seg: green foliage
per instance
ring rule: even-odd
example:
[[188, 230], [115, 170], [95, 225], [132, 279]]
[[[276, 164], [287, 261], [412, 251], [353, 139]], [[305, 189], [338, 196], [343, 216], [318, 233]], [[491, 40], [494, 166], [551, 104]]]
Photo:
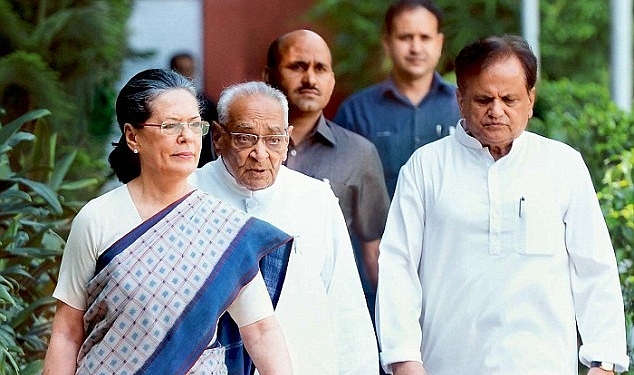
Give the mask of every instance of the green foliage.
[[48, 108], [55, 108], [58, 120], [52, 122], [54, 126], [62, 126], [74, 118], [76, 109], [71, 105], [70, 98], [64, 91], [59, 78], [59, 74], [49, 67], [40, 54], [17, 50], [0, 58], [0, 92], [3, 93], [2, 103], [8, 112], [3, 118], [15, 118], [28, 110], [31, 103], [37, 103]]
[[[0, 0], [0, 38], [3, 42], [0, 48], [0, 107], [6, 108], [6, 114], [0, 116], [0, 121], [8, 122], [32, 108], [48, 108], [55, 116], [46, 120], [58, 135], [59, 149], [64, 152], [78, 151], [77, 161], [72, 166], [68, 175], [77, 178], [88, 176], [103, 179], [107, 168], [105, 160], [106, 144], [113, 128], [114, 116], [114, 86], [118, 79], [124, 58], [128, 53], [126, 23], [131, 11], [132, 0], [70, 0], [64, 1], [42, 0]], [[94, 195], [95, 191], [86, 190], [81, 192], [81, 198], [87, 198]]]
[[444, 26], [442, 31], [445, 37], [443, 52], [443, 57], [439, 63], [438, 70], [444, 74], [454, 70], [454, 60], [461, 48], [473, 41], [485, 36], [509, 33], [520, 34], [520, 23], [519, 2], [515, 0], [475, 0], [467, 2], [452, 0], [436, 0], [436, 4], [441, 8], [444, 14]]
[[530, 121], [529, 129], [545, 136], [563, 141], [579, 150], [583, 156], [590, 170], [596, 190], [600, 190], [605, 171], [605, 161], [627, 149], [634, 147], [634, 121], [632, 116], [618, 109], [610, 99], [608, 89], [604, 86], [593, 83], [579, 84], [566, 79], [556, 81], [541, 81], [537, 89], [537, 99], [534, 111], [534, 118]]
[[605, 0], [570, 1], [566, 0], [541, 0], [540, 5], [541, 31], [540, 36], [542, 74], [545, 79], [556, 80], [566, 77], [577, 82], [589, 82], [608, 83], [610, 17], [610, 8]]
[[384, 58], [380, 38], [383, 23], [382, 16], [387, 9], [388, 3], [381, 1], [353, 0], [323, 0], [317, 2], [309, 12], [308, 17], [314, 21], [323, 25], [325, 29], [330, 30], [334, 39], [329, 43], [333, 51], [333, 63], [337, 78], [337, 84], [339, 88], [344, 88], [349, 91], [369, 85], [382, 79], [387, 73], [389, 69], [389, 62]]
[[[44, 117], [50, 114], [47, 110], [33, 110], [0, 128], [0, 374], [35, 374], [40, 372], [49, 334], [54, 302], [52, 294], [64, 241], [58, 233], [65, 231], [80, 204], [66, 201], [60, 192], [97, 184], [95, 178], [69, 183], [65, 178], [74, 157], [74, 153], [57, 158], [55, 154], [56, 134], [50, 134]], [[33, 127], [34, 133], [22, 131], [26, 127]]]

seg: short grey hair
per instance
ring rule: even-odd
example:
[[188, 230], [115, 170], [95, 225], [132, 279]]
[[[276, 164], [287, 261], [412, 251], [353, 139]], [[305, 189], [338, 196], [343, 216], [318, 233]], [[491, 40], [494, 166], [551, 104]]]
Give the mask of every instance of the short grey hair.
[[283, 114], [285, 128], [289, 126], [288, 119], [288, 113], [289, 109], [288, 102], [285, 95], [279, 90], [261, 81], [249, 81], [232, 85], [224, 89], [220, 95], [217, 106], [219, 122], [224, 125], [229, 121], [229, 110], [235, 99], [243, 97], [254, 96], [263, 96], [275, 100], [281, 107]]

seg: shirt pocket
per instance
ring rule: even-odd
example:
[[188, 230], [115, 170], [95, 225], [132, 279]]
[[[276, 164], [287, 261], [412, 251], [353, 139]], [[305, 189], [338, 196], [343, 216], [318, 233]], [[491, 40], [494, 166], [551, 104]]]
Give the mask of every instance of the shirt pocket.
[[529, 199], [529, 197], [523, 197], [519, 199], [515, 236], [515, 244], [516, 250], [519, 254], [530, 255], [553, 255], [563, 247], [564, 241], [564, 226], [563, 221], [554, 203], [539, 199]]

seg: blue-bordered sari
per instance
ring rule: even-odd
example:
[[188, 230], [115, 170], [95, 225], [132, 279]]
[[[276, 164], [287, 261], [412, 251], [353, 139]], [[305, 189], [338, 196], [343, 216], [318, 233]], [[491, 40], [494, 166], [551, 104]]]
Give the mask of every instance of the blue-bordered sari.
[[86, 340], [79, 353], [78, 374], [95, 374], [222, 374], [224, 365], [223, 349], [215, 349], [214, 339], [218, 319], [234, 300], [239, 292], [257, 274], [259, 259], [270, 253], [284, 257], [290, 252], [292, 238], [271, 225], [241, 212], [198, 191], [194, 191], [147, 220], [115, 243], [99, 257], [94, 278], [87, 285], [88, 307], [84, 317]]

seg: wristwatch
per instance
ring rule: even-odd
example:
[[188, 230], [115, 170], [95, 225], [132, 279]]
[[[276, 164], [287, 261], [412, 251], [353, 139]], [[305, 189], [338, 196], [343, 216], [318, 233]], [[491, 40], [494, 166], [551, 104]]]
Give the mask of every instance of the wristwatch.
[[597, 367], [605, 371], [610, 371], [614, 372], [615, 370], [615, 364], [610, 362], [600, 361], [592, 361], [590, 365], [591, 369]]

